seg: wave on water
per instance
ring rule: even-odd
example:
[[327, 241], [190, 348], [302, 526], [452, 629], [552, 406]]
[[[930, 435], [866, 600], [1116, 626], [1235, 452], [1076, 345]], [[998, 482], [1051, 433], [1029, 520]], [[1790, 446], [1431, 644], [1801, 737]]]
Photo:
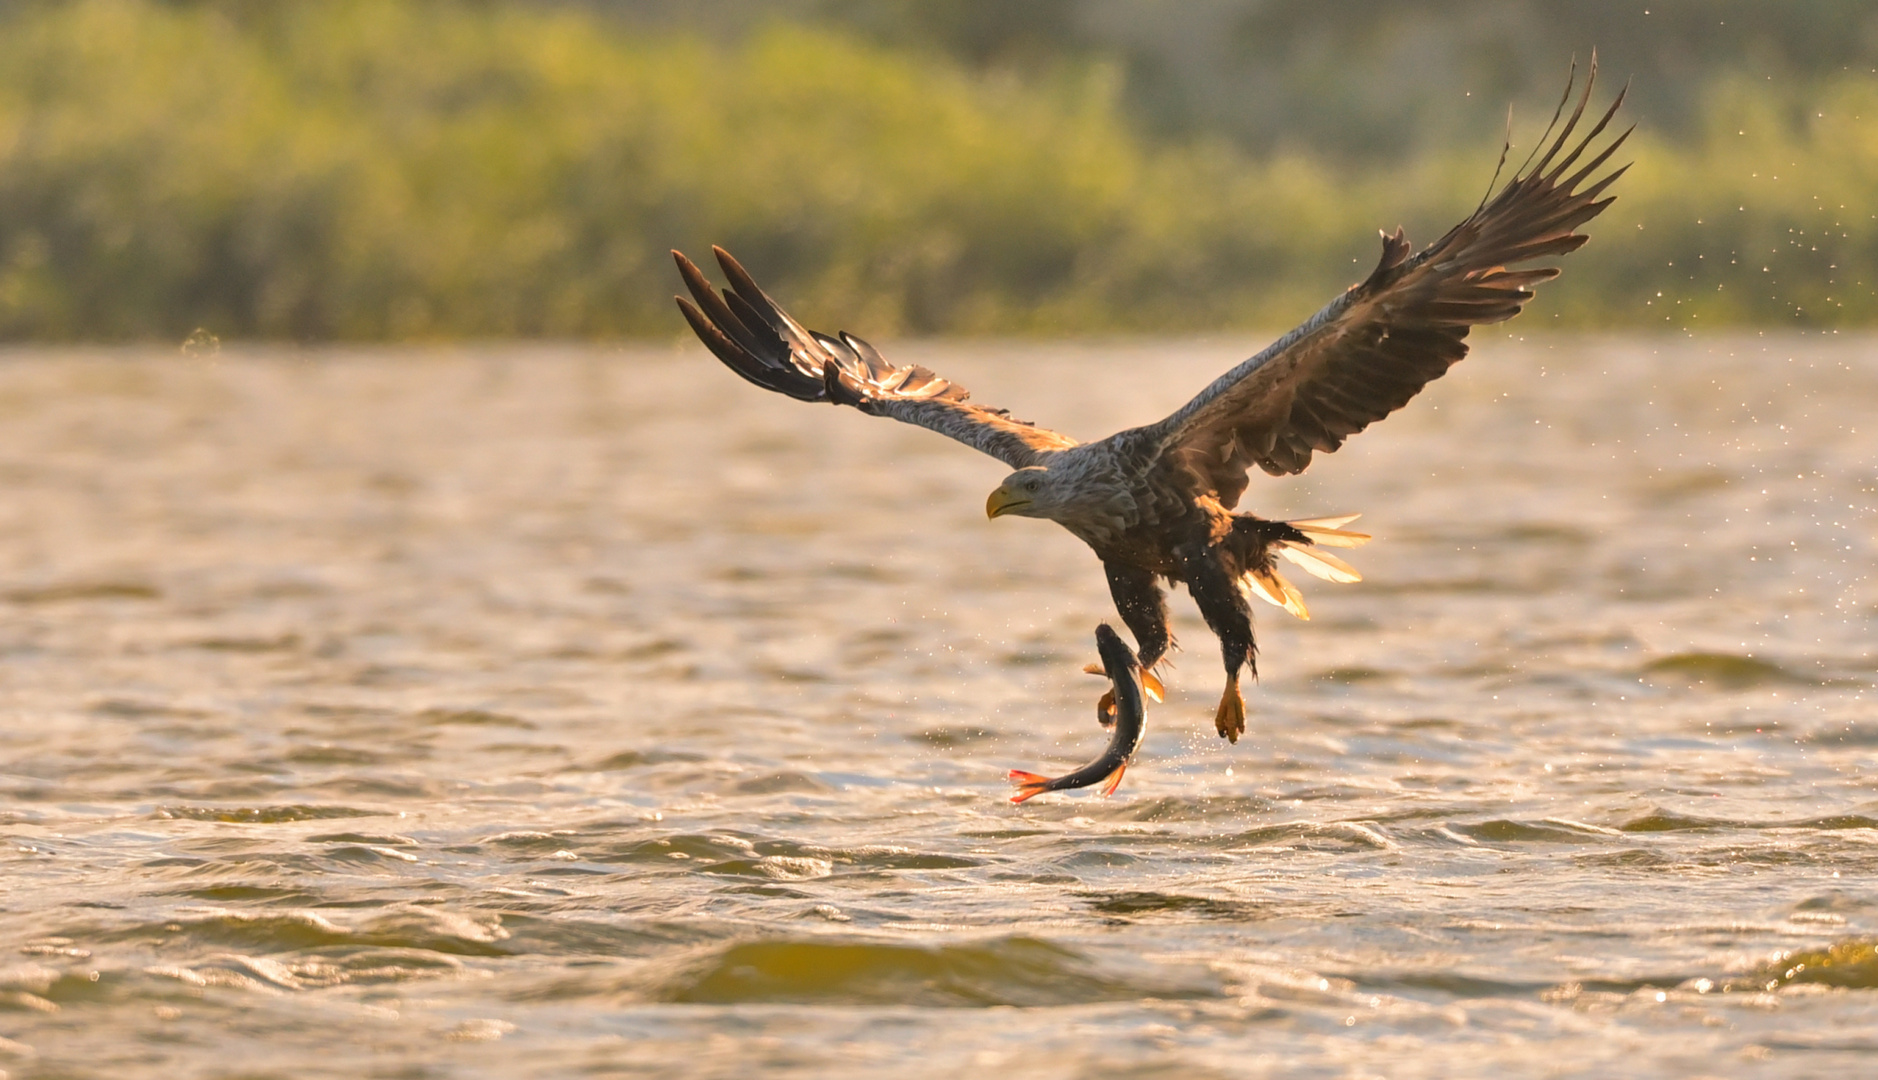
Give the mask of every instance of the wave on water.
[[188, 820], [251, 824], [271, 824], [315, 820], [381, 816], [384, 812], [344, 806], [290, 804], [263, 806], [227, 806], [172, 805], [159, 807], [150, 814], [154, 819], [165, 820], [184, 819]]
[[507, 955], [512, 951], [501, 944], [510, 936], [499, 917], [470, 915], [419, 905], [399, 905], [373, 913], [350, 926], [315, 911], [262, 911], [208, 908], [179, 910], [173, 919], [160, 925], [134, 924], [86, 936], [93, 941], [144, 944], [173, 950], [180, 945], [222, 947], [260, 953], [276, 953], [332, 947], [350, 948], [368, 946], [413, 949], [450, 955], [491, 957]]
[[1820, 681], [1794, 673], [1777, 664], [1751, 656], [1709, 652], [1687, 652], [1659, 658], [1643, 666], [1641, 676], [1650, 682], [1669, 685], [1700, 686], [1723, 690], [1740, 690], [1771, 686], [1820, 686]]
[[1102, 962], [1084, 953], [1037, 938], [1014, 936], [975, 942], [920, 945], [871, 940], [786, 939], [744, 942], [713, 951], [681, 968], [650, 993], [656, 1001], [702, 1004], [781, 1003], [882, 1007], [892, 1005], [935, 1007], [1054, 1006], [1137, 1000], [1215, 998], [1226, 993], [1218, 977], [1205, 968], [1155, 965], [1152, 969]]
[[1792, 985], [1813, 985], [1849, 989], [1878, 990], [1878, 938], [1863, 938], [1835, 942], [1824, 947], [1794, 950], [1784, 954], [1747, 979], [1727, 981], [1727, 988], [1773, 990]]

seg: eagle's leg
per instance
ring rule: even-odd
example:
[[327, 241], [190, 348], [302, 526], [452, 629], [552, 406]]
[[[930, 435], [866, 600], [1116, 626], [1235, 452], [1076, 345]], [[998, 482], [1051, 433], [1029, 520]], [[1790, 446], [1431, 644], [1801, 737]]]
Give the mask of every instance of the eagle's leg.
[[1230, 742], [1235, 742], [1245, 729], [1245, 704], [1239, 689], [1240, 671], [1248, 668], [1256, 678], [1256, 648], [1250, 608], [1244, 593], [1239, 587], [1228, 553], [1222, 547], [1208, 545], [1182, 554], [1183, 572], [1190, 593], [1207, 625], [1219, 638], [1226, 683], [1216, 714], [1216, 731]]
[[[1157, 584], [1155, 574], [1120, 562], [1104, 561], [1104, 567], [1114, 602], [1123, 621], [1135, 638], [1144, 688], [1158, 701], [1164, 697], [1164, 687], [1150, 669], [1163, 658], [1173, 643], [1164, 593]], [[1112, 689], [1103, 694], [1097, 705], [1097, 720], [1105, 727], [1113, 723], [1115, 707]], [[1103, 673], [1098, 665], [1091, 665], [1087, 670]]]

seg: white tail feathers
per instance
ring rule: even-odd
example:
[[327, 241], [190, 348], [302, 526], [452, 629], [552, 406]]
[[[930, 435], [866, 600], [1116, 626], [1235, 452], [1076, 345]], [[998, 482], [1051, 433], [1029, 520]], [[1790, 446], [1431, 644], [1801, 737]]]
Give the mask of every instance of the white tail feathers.
[[[1279, 541], [1272, 546], [1276, 554], [1321, 579], [1337, 583], [1352, 583], [1362, 580], [1361, 573], [1340, 558], [1317, 549], [1321, 547], [1356, 547], [1370, 541], [1369, 535], [1340, 528], [1361, 515], [1352, 514], [1335, 517], [1289, 521], [1285, 523], [1303, 532], [1310, 542]], [[1248, 591], [1302, 619], [1310, 619], [1308, 608], [1295, 586], [1271, 568], [1249, 571], [1242, 579], [1242, 584]]]
[[1306, 620], [1310, 618], [1308, 608], [1297, 589], [1273, 569], [1264, 568], [1248, 572], [1242, 579], [1243, 584], [1262, 599], [1284, 609], [1298, 618]]
[[1344, 515], [1312, 519], [1300, 519], [1284, 522], [1300, 530], [1318, 529], [1338, 529], [1360, 517], [1360, 512]]
[[1350, 548], [1361, 546], [1373, 538], [1368, 534], [1346, 530], [1341, 527], [1358, 518], [1361, 514], [1350, 514], [1336, 517], [1298, 520], [1285, 522], [1303, 533], [1319, 546]]
[[1318, 551], [1286, 541], [1281, 541], [1275, 546], [1277, 554], [1318, 578], [1337, 583], [1352, 583], [1362, 580], [1361, 574], [1343, 560], [1326, 552]]

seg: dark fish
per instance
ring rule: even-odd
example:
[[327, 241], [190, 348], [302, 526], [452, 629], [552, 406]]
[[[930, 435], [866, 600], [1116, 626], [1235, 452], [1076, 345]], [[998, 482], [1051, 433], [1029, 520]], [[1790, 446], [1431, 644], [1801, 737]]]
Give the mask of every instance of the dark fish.
[[1096, 629], [1098, 652], [1106, 673], [1112, 681], [1115, 709], [1110, 743], [1101, 757], [1068, 774], [1053, 779], [1020, 770], [1011, 770], [1007, 777], [1021, 789], [1010, 801], [1020, 803], [1042, 792], [1076, 789], [1108, 781], [1102, 794], [1111, 795], [1119, 785], [1126, 767], [1142, 740], [1145, 729], [1145, 704], [1141, 670], [1136, 654], [1110, 626], [1103, 624]]

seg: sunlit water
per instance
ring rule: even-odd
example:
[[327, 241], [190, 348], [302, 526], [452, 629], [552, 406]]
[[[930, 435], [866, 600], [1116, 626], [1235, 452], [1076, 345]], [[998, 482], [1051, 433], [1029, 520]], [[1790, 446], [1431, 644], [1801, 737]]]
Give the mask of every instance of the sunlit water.
[[[1211, 735], [1218, 655], [1184, 595], [1173, 598], [1187, 647], [1118, 796], [1050, 795], [1012, 807], [1005, 770], [1059, 771], [1096, 755], [1092, 628], [1111, 611], [1094, 557], [1051, 524], [982, 515], [1003, 466], [923, 431], [760, 393], [698, 350], [16, 354], [0, 359], [0, 1069], [17, 1077], [661, 1076], [1420, 1077], [1853, 1075], [1878, 1054], [1878, 724], [1876, 720], [1878, 341], [1749, 335], [1713, 340], [1494, 339], [1409, 408], [1293, 481], [1256, 478], [1245, 508], [1280, 517], [1366, 511], [1361, 585], [1301, 581], [1315, 621], [1260, 607], [1263, 681], [1250, 689], [1250, 733], [1234, 748]], [[1020, 414], [1088, 438], [1163, 415], [1241, 355], [1237, 341], [1095, 348], [931, 346], [903, 349]]]

